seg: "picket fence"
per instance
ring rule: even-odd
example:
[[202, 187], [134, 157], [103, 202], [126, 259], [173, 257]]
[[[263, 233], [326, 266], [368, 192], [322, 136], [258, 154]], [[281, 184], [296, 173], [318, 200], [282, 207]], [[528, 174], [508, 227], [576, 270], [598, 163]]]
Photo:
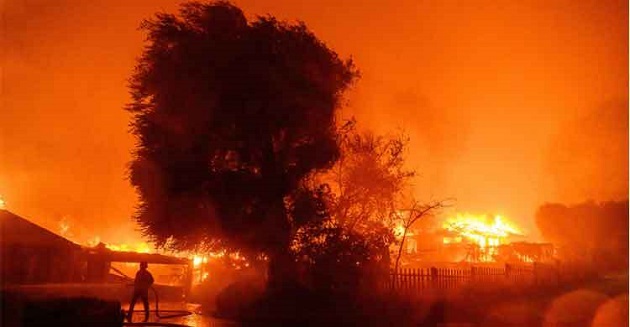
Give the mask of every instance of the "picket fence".
[[481, 288], [511, 286], [524, 287], [550, 285], [560, 283], [560, 275], [557, 267], [541, 265], [518, 266], [514, 265], [506, 265], [502, 267], [491, 267], [475, 266], [463, 268], [442, 268], [438, 267], [422, 268], [402, 268], [397, 271], [391, 271], [388, 283], [385, 287], [390, 290], [401, 291], [430, 290], [454, 290], [465, 287]]

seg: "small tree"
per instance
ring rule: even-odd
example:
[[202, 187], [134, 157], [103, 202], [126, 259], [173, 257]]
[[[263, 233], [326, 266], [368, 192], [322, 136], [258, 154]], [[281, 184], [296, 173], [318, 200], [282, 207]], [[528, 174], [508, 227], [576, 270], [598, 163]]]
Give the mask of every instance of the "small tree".
[[361, 132], [356, 129], [356, 121], [350, 120], [340, 130], [341, 140], [340, 144], [341, 152], [340, 157], [331, 171], [325, 178], [330, 183], [333, 195], [329, 204], [331, 214], [340, 225], [346, 228], [360, 232], [370, 228], [374, 223], [390, 225], [390, 219], [400, 204], [402, 195], [415, 172], [404, 167], [408, 138], [402, 134], [391, 137], [378, 136], [368, 131]]
[[299, 259], [307, 265], [316, 279], [323, 279], [322, 284], [326, 284], [333, 288], [337, 285], [351, 285], [351, 281], [362, 281], [368, 283], [388, 274], [390, 263], [389, 248], [395, 240], [393, 229], [393, 220], [402, 201], [403, 195], [414, 172], [404, 168], [404, 156], [408, 139], [402, 135], [391, 137], [377, 136], [369, 132], [359, 132], [356, 128], [356, 122], [352, 120], [340, 127], [341, 151], [340, 157], [332, 169], [324, 174], [313, 178], [310, 187], [317, 190], [311, 201], [305, 201], [302, 212], [318, 212], [319, 219], [312, 219], [312, 223], [306, 225], [298, 232], [293, 248]]
[[[433, 214], [438, 210], [445, 207], [445, 201], [434, 201], [427, 204], [422, 204], [414, 201], [410, 209], [400, 210], [403, 214], [398, 216], [403, 229], [400, 242], [399, 244], [394, 268], [395, 276], [398, 271], [400, 261], [409, 229], [419, 220], [429, 215]], [[404, 214], [404, 213], [406, 213], [406, 218]]]

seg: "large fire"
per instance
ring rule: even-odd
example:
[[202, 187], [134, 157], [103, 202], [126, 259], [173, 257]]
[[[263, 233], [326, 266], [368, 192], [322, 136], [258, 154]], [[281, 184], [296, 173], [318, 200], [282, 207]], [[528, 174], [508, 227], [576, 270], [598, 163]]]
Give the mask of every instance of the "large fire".
[[[249, 267], [247, 260], [238, 253], [229, 253], [226, 251], [218, 251], [205, 253], [187, 252], [176, 252], [159, 250], [147, 242], [141, 241], [137, 241], [132, 243], [103, 243], [106, 248], [113, 251], [147, 253], [154, 253], [190, 259], [192, 261], [193, 275], [193, 285], [196, 285], [207, 280], [210, 276], [208, 269], [208, 264], [228, 257], [232, 263], [232, 268], [239, 270], [245, 267]], [[88, 241], [86, 245], [92, 247], [96, 246], [101, 243], [101, 239], [97, 236]]]
[[444, 243], [459, 243], [464, 239], [477, 245], [481, 248], [494, 247], [504, 244], [509, 236], [518, 235], [522, 235], [519, 229], [514, 226], [514, 224], [507, 222], [502, 216], [497, 215], [490, 219], [485, 215], [457, 214], [456, 217], [447, 219], [442, 226], [445, 230], [453, 232], [458, 236], [454, 238], [444, 238]]
[[[139, 241], [131, 244], [126, 243], [122, 243], [114, 244], [104, 243], [105, 247], [113, 251], [129, 252], [148, 253], [157, 253], [157, 250], [152, 246], [145, 242]], [[92, 247], [97, 246], [101, 241], [100, 237], [96, 236], [89, 240], [85, 245]]]
[[468, 250], [465, 260], [475, 262], [491, 262], [496, 261], [501, 254], [500, 247], [511, 242], [510, 237], [515, 236], [522, 236], [521, 232], [515, 225], [499, 215], [492, 217], [484, 215], [462, 214], [458, 214], [454, 217], [448, 218], [442, 225], [443, 229], [453, 234], [443, 238], [443, 244], [462, 243], [472, 245]]
[[100, 236], [96, 236], [79, 238], [77, 234], [73, 229], [73, 225], [68, 218], [64, 216], [57, 222], [57, 232], [64, 237], [76, 243], [89, 247], [103, 246], [108, 249], [113, 251], [158, 254], [191, 259], [193, 266], [193, 284], [197, 284], [208, 279], [209, 275], [207, 265], [218, 260], [227, 259], [235, 270], [250, 267], [249, 263], [241, 254], [234, 252], [228, 252], [224, 250], [200, 253], [196, 252], [177, 252], [158, 249], [151, 244], [141, 240], [128, 237], [127, 240], [131, 239], [131, 242], [124, 242], [118, 243], [107, 240], [103, 240]]

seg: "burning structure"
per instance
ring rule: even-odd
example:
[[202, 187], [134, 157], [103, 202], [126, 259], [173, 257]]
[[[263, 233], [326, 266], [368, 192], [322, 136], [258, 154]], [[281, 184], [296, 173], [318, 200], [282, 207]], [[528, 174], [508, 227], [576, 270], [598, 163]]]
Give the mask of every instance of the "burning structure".
[[437, 226], [428, 229], [420, 228], [409, 231], [404, 246], [404, 256], [403, 261], [408, 265], [419, 264], [423, 262], [489, 263], [526, 263], [551, 261], [554, 255], [554, 248], [552, 244], [546, 243], [534, 243], [526, 242], [523, 233], [513, 223], [501, 216], [458, 214], [456, 216], [445, 219]]
[[77, 282], [81, 280], [80, 269], [76, 263], [81, 260], [83, 254], [82, 247], [35, 224], [6, 210], [0, 209], [0, 259], [1, 271], [0, 280], [4, 284], [23, 284]]
[[[188, 293], [192, 284], [193, 259], [183, 258], [159, 254], [112, 250], [102, 243], [92, 247], [77, 244], [6, 210], [0, 209], [0, 255], [0, 278], [3, 288], [18, 288], [36, 294], [44, 292], [53, 285], [64, 286], [57, 291], [67, 292], [106, 298], [129, 297], [128, 285], [133, 281], [133, 276], [140, 262], [149, 262], [156, 278], [156, 287], [167, 297], [173, 295], [180, 298]], [[47, 285], [44, 289], [37, 285]]]

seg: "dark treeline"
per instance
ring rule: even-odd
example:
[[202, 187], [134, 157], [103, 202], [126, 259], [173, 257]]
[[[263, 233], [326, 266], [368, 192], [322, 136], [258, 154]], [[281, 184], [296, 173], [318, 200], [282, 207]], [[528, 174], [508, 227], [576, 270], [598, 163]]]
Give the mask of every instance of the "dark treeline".
[[587, 202], [571, 206], [553, 203], [546, 204], [540, 207], [536, 214], [536, 223], [544, 237], [558, 246], [558, 254], [561, 259], [593, 264], [599, 269], [609, 270], [626, 269], [628, 264], [628, 200], [597, 203], [593, 202]]

